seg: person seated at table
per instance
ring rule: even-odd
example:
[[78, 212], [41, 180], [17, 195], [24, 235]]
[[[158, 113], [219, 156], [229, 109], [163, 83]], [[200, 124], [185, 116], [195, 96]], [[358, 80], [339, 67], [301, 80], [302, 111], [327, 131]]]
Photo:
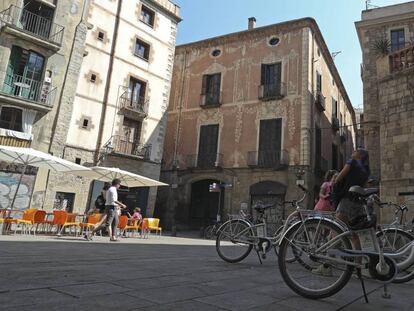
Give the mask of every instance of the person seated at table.
[[141, 210], [139, 207], [136, 207], [134, 210], [134, 212], [132, 216], [128, 213], [130, 217], [129, 221], [129, 225], [133, 225], [134, 221], [138, 220], [139, 221], [137, 222], [142, 221], [142, 217]]

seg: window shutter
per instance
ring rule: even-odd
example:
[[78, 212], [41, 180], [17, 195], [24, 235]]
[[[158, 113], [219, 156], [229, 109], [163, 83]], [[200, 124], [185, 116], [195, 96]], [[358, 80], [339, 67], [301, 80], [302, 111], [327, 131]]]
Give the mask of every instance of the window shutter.
[[202, 84], [201, 95], [205, 95], [207, 91], [207, 85], [208, 75], [203, 75], [202, 80]]
[[264, 85], [266, 80], [266, 69], [267, 65], [265, 64], [261, 64], [261, 85]]

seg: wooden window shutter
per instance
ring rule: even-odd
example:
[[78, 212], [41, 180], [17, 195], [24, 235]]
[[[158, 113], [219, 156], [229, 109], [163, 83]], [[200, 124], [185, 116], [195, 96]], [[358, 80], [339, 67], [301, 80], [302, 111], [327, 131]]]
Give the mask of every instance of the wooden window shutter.
[[264, 85], [266, 80], [266, 73], [267, 65], [265, 64], [261, 64], [261, 85]]
[[202, 84], [201, 95], [205, 95], [207, 91], [207, 85], [208, 79], [208, 75], [203, 75], [202, 80]]

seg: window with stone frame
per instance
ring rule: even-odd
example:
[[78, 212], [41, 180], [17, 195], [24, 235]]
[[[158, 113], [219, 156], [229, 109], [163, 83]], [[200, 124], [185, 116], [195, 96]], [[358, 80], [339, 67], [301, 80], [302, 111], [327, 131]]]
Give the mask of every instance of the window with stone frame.
[[221, 73], [217, 73], [215, 74], [211, 74], [203, 75], [202, 88], [201, 95], [205, 96], [204, 102], [203, 104], [207, 106], [210, 105], [216, 105], [220, 104], [220, 100], [221, 78]]
[[148, 61], [149, 60], [150, 50], [150, 45], [147, 43], [137, 38], [136, 41], [135, 45], [135, 49], [134, 53], [135, 55]]
[[338, 103], [336, 99], [332, 97], [332, 117], [334, 118], [338, 118]]
[[22, 132], [22, 110], [17, 108], [11, 107], [6, 107], [8, 106], [4, 107], [1, 107], [0, 114], [0, 128], [2, 128], [17, 131]]
[[276, 63], [268, 64], [261, 64], [261, 84], [262, 88], [261, 97], [264, 98], [272, 98], [281, 95], [281, 62]]
[[321, 94], [322, 92], [322, 75], [318, 72], [316, 72], [316, 90], [317, 94]]
[[405, 33], [404, 29], [397, 29], [395, 30], [391, 30], [390, 36], [391, 38], [391, 51], [395, 51], [401, 49], [403, 49], [405, 46]]
[[142, 5], [141, 9], [141, 13], [140, 20], [146, 24], [152, 27], [154, 27], [155, 17], [155, 12], [147, 7], [143, 5]]

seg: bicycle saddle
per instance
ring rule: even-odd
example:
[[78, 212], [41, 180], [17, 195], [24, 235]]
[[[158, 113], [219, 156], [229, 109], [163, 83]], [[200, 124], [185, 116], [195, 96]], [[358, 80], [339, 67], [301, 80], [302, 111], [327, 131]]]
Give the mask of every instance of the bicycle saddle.
[[255, 205], [254, 208], [255, 210], [259, 211], [263, 211], [270, 208], [274, 206], [274, 204], [265, 204], [267, 205], [260, 203], [259, 203]]
[[378, 194], [379, 191], [378, 188], [363, 188], [359, 186], [352, 186], [349, 190], [350, 193], [356, 194], [363, 197], [367, 197], [374, 194]]

